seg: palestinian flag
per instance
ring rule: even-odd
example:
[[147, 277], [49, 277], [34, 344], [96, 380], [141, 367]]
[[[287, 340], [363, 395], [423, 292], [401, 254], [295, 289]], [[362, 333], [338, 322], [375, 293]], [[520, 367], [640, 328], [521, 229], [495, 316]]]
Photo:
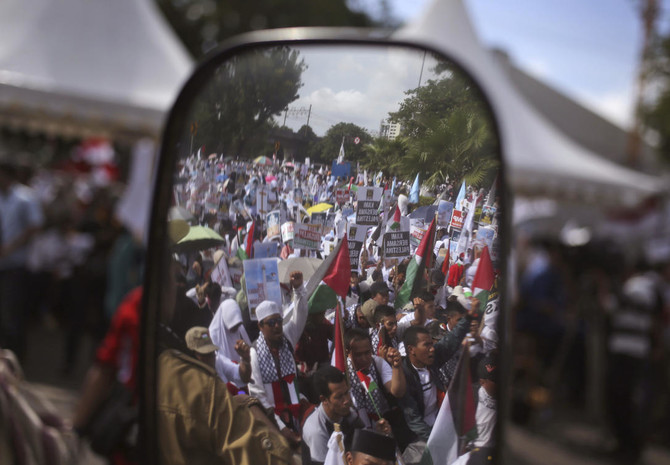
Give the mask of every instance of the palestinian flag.
[[252, 258], [253, 252], [253, 248], [255, 225], [255, 221], [253, 221], [249, 227], [245, 240], [241, 242], [239, 247], [237, 250], [237, 256], [242, 260]]
[[427, 445], [419, 465], [431, 465], [435, 464], [444, 465], [453, 464], [458, 458], [458, 453], [466, 436], [476, 428], [475, 414], [476, 406], [472, 387], [470, 369], [470, 356], [468, 350], [462, 350], [460, 358], [455, 373], [441, 406], [427, 443]]
[[361, 371], [357, 371], [356, 374], [359, 380], [365, 389], [371, 401], [375, 408], [378, 417], [382, 418], [377, 406], [372, 395], [374, 391], [379, 389], [379, 387], [375, 381]]
[[328, 309], [336, 307], [335, 333], [335, 347], [333, 365], [344, 371], [346, 367], [345, 363], [343, 345], [343, 330], [339, 306], [337, 302], [337, 296], [345, 299], [349, 289], [351, 272], [347, 235], [345, 234], [325, 260], [324, 260], [306, 285], [306, 295], [309, 297], [309, 309]]
[[401, 214], [398, 206], [396, 203], [396, 205], [392, 220], [388, 223], [387, 224], [386, 232], [394, 232], [400, 230], [401, 226]]
[[479, 300], [480, 304], [480, 311], [484, 310], [489, 299], [489, 294], [494, 284], [494, 274], [493, 267], [488, 249], [488, 246], [485, 246], [480, 257], [478, 266], [472, 284], [473, 296]]
[[404, 307], [409, 301], [414, 291], [420, 284], [426, 267], [430, 266], [430, 260], [432, 255], [435, 231], [435, 217], [431, 222], [418, 247], [415, 255], [407, 267], [405, 282], [399, 291], [395, 299], [394, 306], [397, 309]]

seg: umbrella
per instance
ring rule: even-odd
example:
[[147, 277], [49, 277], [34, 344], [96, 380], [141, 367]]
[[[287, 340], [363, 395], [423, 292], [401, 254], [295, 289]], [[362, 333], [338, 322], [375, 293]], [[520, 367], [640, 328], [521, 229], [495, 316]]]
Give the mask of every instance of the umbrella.
[[291, 168], [295, 168], [295, 167], [294, 163], [290, 162], [287, 162], [283, 164], [283, 166]]
[[174, 206], [170, 208], [168, 215], [168, 221], [178, 220], [182, 220], [188, 223], [194, 222], [196, 219], [194, 215], [187, 209], [183, 207], [179, 206]]
[[417, 208], [409, 214], [409, 218], [416, 219], [421, 218], [427, 221], [431, 221], [434, 217], [438, 207], [434, 205], [430, 205], [426, 206], [422, 206]]
[[294, 257], [278, 262], [278, 273], [280, 282], [289, 284], [291, 271], [302, 271], [304, 282], [307, 282], [312, 276], [322, 262], [322, 260], [317, 258], [301, 257]]
[[271, 166], [274, 164], [273, 163], [272, 159], [271, 159], [266, 156], [260, 156], [255, 159], [254, 160], [254, 164], [256, 164], [264, 166]]
[[184, 252], [204, 250], [218, 246], [225, 243], [225, 241], [220, 235], [210, 228], [205, 226], [192, 226], [187, 235], [183, 238], [173, 247], [174, 251], [180, 253]]
[[224, 157], [223, 160], [224, 162], [228, 162], [233, 160], [236, 158], [233, 156], [229, 156], [231, 155]]
[[268, 183], [273, 182], [271, 181], [278, 179], [275, 176], [269, 175], [265, 177], [265, 181]]
[[317, 213], [326, 211], [333, 207], [333, 205], [326, 203], [320, 203], [318, 204], [313, 206], [307, 209], [306, 212], [310, 215], [313, 213]]
[[214, 159], [217, 158], [217, 154], [215, 153], [211, 153], [213, 154], [210, 154], [208, 158], [210, 159]]

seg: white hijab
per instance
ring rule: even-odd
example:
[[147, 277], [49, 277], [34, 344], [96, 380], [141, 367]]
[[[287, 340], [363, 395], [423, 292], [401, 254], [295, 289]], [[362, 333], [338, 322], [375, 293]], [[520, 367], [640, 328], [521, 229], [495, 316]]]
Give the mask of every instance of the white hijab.
[[240, 307], [235, 300], [230, 298], [222, 301], [213, 318], [209, 328], [211, 338], [214, 344], [218, 346], [220, 350], [217, 351], [217, 358], [221, 355], [235, 362], [240, 362], [240, 357], [235, 350], [235, 345], [238, 339], [244, 340], [247, 344], [251, 345], [247, 332], [242, 324], [242, 316]]

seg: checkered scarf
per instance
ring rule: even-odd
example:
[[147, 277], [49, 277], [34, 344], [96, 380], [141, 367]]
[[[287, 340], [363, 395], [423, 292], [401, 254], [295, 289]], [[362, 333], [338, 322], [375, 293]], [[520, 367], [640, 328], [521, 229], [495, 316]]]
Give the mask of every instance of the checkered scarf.
[[[377, 328], [373, 329], [370, 335], [373, 349], [373, 352], [378, 355], [379, 350], [382, 346], [381, 337], [380, 332], [381, 334], [382, 328]], [[390, 338], [391, 345], [394, 349], [398, 350], [398, 341], [394, 338]]]
[[463, 347], [461, 346], [457, 352], [438, 369], [438, 374], [445, 387], [448, 387], [450, 383], [454, 376], [455, 371], [457, 367]]
[[[277, 374], [277, 368], [275, 364], [275, 360], [262, 333], [260, 333], [256, 342], [255, 346], [258, 353], [258, 357], [263, 383], [267, 384], [279, 381]], [[296, 365], [294, 355], [289, 341], [283, 336], [283, 344], [279, 351], [279, 359], [281, 378], [290, 375], [296, 375]]]
[[[349, 378], [351, 385], [351, 394], [354, 399], [357, 408], [364, 408], [368, 414], [376, 416], [376, 410], [365, 388], [359, 379], [350, 358], [347, 357], [347, 369]], [[382, 391], [383, 384], [377, 371], [374, 358], [367, 375], [370, 379], [376, 383], [379, 388], [375, 390], [371, 393], [374, 402], [382, 415], [389, 410], [389, 405]]]

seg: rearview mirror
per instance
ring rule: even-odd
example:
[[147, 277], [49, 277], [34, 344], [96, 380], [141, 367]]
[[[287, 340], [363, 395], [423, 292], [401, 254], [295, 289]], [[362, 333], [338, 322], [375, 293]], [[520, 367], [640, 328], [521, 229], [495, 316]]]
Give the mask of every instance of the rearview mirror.
[[[170, 371], [160, 354], [176, 349], [186, 356], [181, 362], [200, 368], [210, 360], [191, 350], [199, 343], [185, 336], [191, 327], [209, 327], [226, 298], [239, 304], [246, 339], [225, 324], [226, 343], [209, 328], [215, 345], [241, 367], [245, 359], [233, 349], [238, 338], [251, 344], [270, 325], [277, 328], [261, 302], [270, 301], [282, 312], [285, 333], [299, 367], [286, 368], [297, 377], [276, 392], [264, 377], [261, 347], [251, 349], [252, 380], [246, 393], [268, 388], [260, 402], [298, 436], [308, 407], [299, 397], [318, 404], [319, 398], [312, 385], [313, 369], [336, 361], [345, 328], [384, 320], [366, 312], [365, 302], [380, 294], [396, 312], [397, 331], [380, 326], [373, 334], [373, 352], [390, 360], [389, 346], [412, 358], [400, 335], [408, 329], [400, 317], [421, 318], [435, 341], [455, 328], [459, 307], [475, 316], [465, 340], [482, 350], [459, 349], [461, 336], [449, 358], [458, 363], [442, 364], [441, 381], [451, 401], [475, 407], [470, 385], [488, 377], [477, 372], [485, 353], [492, 371], [504, 342], [504, 295], [507, 209], [503, 161], [495, 116], [475, 79], [458, 63], [434, 50], [360, 37], [320, 40], [305, 32], [292, 30], [251, 36], [252, 40], [231, 45], [201, 65], [185, 86], [167, 122], [161, 150], [150, 233], [143, 328], [142, 430], [150, 461], [158, 462], [197, 437], [186, 436], [183, 405], [169, 405], [195, 399], [201, 386], [184, 384], [183, 371]], [[372, 424], [376, 413], [388, 419], [401, 451], [422, 436], [403, 418], [403, 398], [394, 387], [367, 409], [356, 379], [349, 377], [354, 405]], [[464, 437], [475, 424], [460, 425], [449, 453], [462, 454], [475, 447], [501, 444], [500, 428], [483, 429], [469, 441]], [[309, 332], [326, 317], [337, 327], [332, 345], [322, 339], [313, 346], [300, 339], [307, 314], [311, 314]], [[211, 375], [223, 386], [224, 369], [212, 361]], [[245, 391], [246, 384], [228, 378], [231, 395]], [[333, 293], [325, 304], [317, 302], [324, 282]], [[360, 370], [352, 356], [345, 364], [347, 370]], [[473, 409], [461, 419], [475, 421]], [[302, 287], [293, 274], [302, 271]], [[357, 318], [356, 307], [361, 305], [364, 317]], [[221, 424], [208, 423], [206, 428], [224, 428]], [[285, 403], [272, 396], [286, 395]], [[429, 305], [432, 294], [437, 311]]]

